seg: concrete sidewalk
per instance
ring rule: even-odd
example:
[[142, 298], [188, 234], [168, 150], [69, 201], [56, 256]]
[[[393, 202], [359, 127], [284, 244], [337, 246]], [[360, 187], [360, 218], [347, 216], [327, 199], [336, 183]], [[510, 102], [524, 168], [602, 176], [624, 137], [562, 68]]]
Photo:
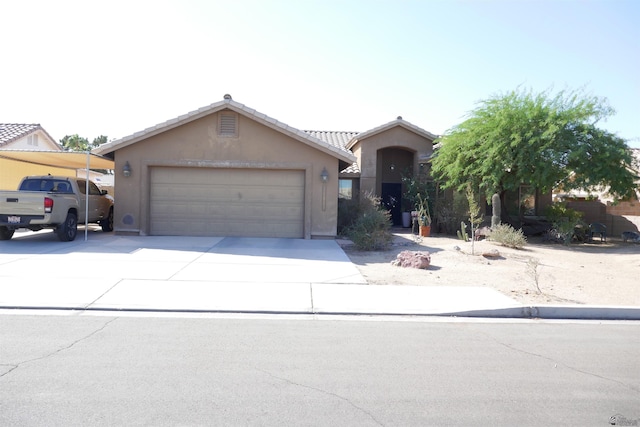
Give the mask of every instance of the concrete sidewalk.
[[0, 242], [0, 308], [30, 309], [101, 310], [325, 314], [468, 316], [483, 317], [527, 317], [622, 319], [640, 319], [640, 308], [569, 307], [527, 307], [492, 289], [476, 287], [370, 286], [334, 240], [310, 240], [190, 237], [129, 237], [91, 232], [88, 241], [60, 242], [51, 232], [35, 233], [17, 233], [13, 240]]

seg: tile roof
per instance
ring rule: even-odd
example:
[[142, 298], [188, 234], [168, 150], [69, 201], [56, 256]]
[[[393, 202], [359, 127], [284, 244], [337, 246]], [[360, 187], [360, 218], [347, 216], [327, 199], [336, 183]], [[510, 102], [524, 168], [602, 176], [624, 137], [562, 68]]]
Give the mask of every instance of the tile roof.
[[357, 162], [355, 162], [348, 167], [340, 171], [341, 174], [360, 174], [361, 171]]
[[245, 115], [270, 127], [276, 129], [310, 145], [331, 153], [350, 165], [340, 172], [344, 174], [357, 174], [361, 172], [351, 148], [357, 141], [371, 136], [396, 126], [400, 126], [433, 140], [438, 136], [403, 120], [401, 117], [388, 123], [365, 132], [345, 131], [329, 131], [299, 130], [233, 100], [230, 95], [225, 95], [223, 100], [201, 108], [143, 130], [115, 141], [111, 141], [93, 150], [96, 153], [105, 155], [144, 139], [224, 109], [229, 109]]
[[346, 162], [353, 162], [355, 158], [354, 154], [343, 146], [334, 144], [318, 138], [308, 133], [301, 131], [233, 100], [229, 96], [225, 96], [223, 100], [193, 111], [173, 119], [161, 123], [115, 141], [111, 141], [96, 148], [93, 152], [104, 155], [111, 153], [118, 149], [135, 143], [141, 140], [158, 134], [221, 110], [229, 109], [251, 118], [267, 126], [289, 135], [309, 145], [331, 154]]
[[8, 124], [0, 123], [0, 146], [8, 144], [29, 134], [39, 129], [42, 129], [39, 124]]
[[[346, 147], [350, 140], [360, 133], [359, 132], [337, 131], [315, 131], [305, 130], [304, 132], [331, 145], [346, 151]], [[353, 162], [350, 166], [340, 171], [341, 174], [358, 174], [361, 172], [357, 162]]]
[[345, 147], [346, 148], [351, 149], [358, 141], [372, 136], [397, 126], [403, 127], [410, 131], [427, 138], [433, 141], [438, 138], [438, 135], [429, 132], [411, 123], [404, 120], [399, 116], [397, 119], [372, 129], [366, 131], [359, 134], [351, 140], [349, 142]]
[[354, 137], [360, 133], [358, 132], [334, 131], [317, 131], [305, 130], [304, 132], [312, 136], [325, 142], [338, 148], [345, 149], [349, 141]]

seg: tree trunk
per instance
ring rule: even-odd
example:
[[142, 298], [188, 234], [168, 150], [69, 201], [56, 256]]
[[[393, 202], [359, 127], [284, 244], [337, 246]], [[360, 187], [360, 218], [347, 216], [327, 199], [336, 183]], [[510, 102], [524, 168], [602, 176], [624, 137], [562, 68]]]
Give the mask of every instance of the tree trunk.
[[501, 190], [499, 194], [500, 201], [501, 203], [500, 218], [502, 223], [512, 225], [512, 221], [508, 213], [507, 205], [506, 200], [506, 190]]

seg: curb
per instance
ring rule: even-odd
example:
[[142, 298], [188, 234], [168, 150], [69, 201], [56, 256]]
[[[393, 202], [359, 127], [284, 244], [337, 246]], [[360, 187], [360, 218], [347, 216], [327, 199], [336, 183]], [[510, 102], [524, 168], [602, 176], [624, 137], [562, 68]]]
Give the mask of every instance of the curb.
[[31, 311], [54, 311], [123, 312], [156, 313], [160, 312], [175, 313], [245, 314], [297, 315], [342, 316], [370, 316], [393, 317], [403, 316], [412, 317], [454, 317], [512, 319], [536, 319], [565, 320], [640, 321], [640, 307], [613, 307], [591, 306], [531, 306], [491, 309], [445, 312], [406, 313], [396, 312], [352, 311], [319, 311], [295, 310], [287, 311], [263, 309], [259, 310], [235, 309], [191, 309], [183, 308], [169, 309], [106, 307], [97, 308], [72, 306], [0, 306], [0, 310]]
[[547, 319], [586, 320], [632, 320], [636, 321], [640, 320], [640, 307], [592, 306], [523, 306], [523, 307], [455, 312], [440, 314], [446, 316], [473, 317], [500, 318]]

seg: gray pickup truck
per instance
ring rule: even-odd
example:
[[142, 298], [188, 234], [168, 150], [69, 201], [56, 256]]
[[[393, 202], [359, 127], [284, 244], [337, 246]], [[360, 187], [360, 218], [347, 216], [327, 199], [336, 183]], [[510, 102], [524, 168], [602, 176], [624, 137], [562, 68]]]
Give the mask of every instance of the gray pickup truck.
[[[67, 177], [49, 176], [28, 176], [22, 179], [18, 191], [0, 191], [0, 240], [9, 240], [17, 229], [24, 228], [36, 231], [46, 228], [53, 228], [61, 241], [73, 241], [76, 237], [78, 223], [84, 224], [86, 216], [85, 212], [86, 200], [87, 180]], [[88, 181], [88, 223], [98, 223], [104, 232], [109, 232], [113, 230], [113, 210], [114, 200], [107, 192], [98, 188], [92, 181]]]

